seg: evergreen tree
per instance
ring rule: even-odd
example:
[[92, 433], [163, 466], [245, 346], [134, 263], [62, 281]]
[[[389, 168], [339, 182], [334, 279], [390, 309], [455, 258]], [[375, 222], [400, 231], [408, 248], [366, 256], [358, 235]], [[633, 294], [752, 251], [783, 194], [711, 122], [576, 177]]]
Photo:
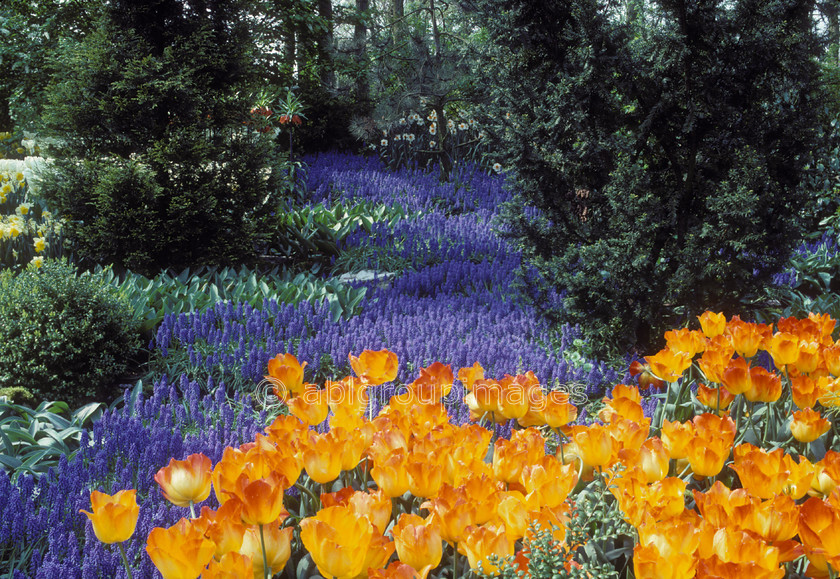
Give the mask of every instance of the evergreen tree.
[[817, 59], [824, 47], [811, 18], [814, 0], [659, 0], [638, 4], [630, 17], [623, 2], [600, 0], [480, 0], [480, 13], [493, 44], [483, 65], [496, 81], [490, 115], [498, 121], [494, 131], [507, 166], [514, 171], [521, 198], [508, 208], [512, 234], [521, 242], [538, 302], [554, 291], [562, 292], [562, 306], [551, 311], [559, 320], [582, 324], [596, 343], [624, 349], [635, 344], [649, 350], [662, 329], [711, 308], [731, 314], [745, 313], [744, 300], [755, 295], [782, 266], [814, 214], [808, 210], [811, 194], [804, 186], [813, 154], [822, 144], [825, 105]]
[[188, 3], [180, 0], [113, 0], [104, 5], [104, 15], [96, 30], [79, 42], [65, 42], [55, 68], [63, 71], [51, 86], [45, 120], [47, 132], [60, 143], [54, 152], [58, 159], [44, 178], [43, 191], [49, 202], [73, 220], [69, 231], [82, 257], [97, 263], [111, 263], [152, 274], [161, 268], [252, 261], [266, 229], [263, 221], [276, 206], [270, 201], [277, 190], [277, 169], [272, 169], [273, 143], [246, 126], [254, 80], [253, 49], [244, 15], [248, 4], [243, 0], [208, 0]]

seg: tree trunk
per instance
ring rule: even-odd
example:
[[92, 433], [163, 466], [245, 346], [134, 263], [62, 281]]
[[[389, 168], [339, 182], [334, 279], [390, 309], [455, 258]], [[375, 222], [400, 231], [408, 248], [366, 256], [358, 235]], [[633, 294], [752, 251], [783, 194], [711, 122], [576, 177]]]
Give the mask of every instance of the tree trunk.
[[370, 0], [356, 0], [356, 9], [357, 13], [354, 31], [354, 41], [356, 49], [358, 69], [355, 88], [356, 101], [365, 114], [370, 108], [370, 88], [367, 75], [368, 68], [366, 43], [367, 37], [367, 27], [365, 21], [365, 13], [369, 10], [370, 4]]
[[333, 26], [333, 10], [331, 0], [318, 0], [318, 11], [323, 23], [323, 29], [317, 41], [321, 67], [320, 76], [321, 82], [325, 87], [330, 88], [335, 87], [335, 74], [333, 58], [334, 43]]

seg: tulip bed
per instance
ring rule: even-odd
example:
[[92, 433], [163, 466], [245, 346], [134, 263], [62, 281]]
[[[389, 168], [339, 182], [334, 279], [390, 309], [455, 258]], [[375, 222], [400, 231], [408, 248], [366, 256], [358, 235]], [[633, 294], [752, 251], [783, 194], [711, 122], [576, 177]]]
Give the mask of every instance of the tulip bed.
[[[549, 328], [507, 291], [520, 258], [491, 228], [497, 205], [507, 198], [499, 179], [467, 172], [458, 175], [462, 186], [441, 184], [431, 175], [386, 172], [371, 161], [331, 154], [309, 162], [312, 203], [398, 200], [407, 210], [423, 212], [418, 220], [345, 238], [345, 250], [372, 245], [366, 268], [399, 261], [407, 266], [392, 279], [370, 283], [358, 316], [334, 322], [326, 304], [263, 305], [220, 303], [205, 312], [165, 317], [151, 345], [164, 362], [177, 360], [179, 378], [161, 378], [150, 395], [127, 393], [125, 406], [106, 412], [82, 438], [80, 451], [40, 478], [0, 476], [0, 559], [12, 577], [128, 577], [205, 577], [458, 577], [484, 574], [547, 576], [730, 577], [831, 577], [840, 563], [840, 464], [833, 421], [840, 384], [833, 321], [825, 317], [779, 320], [775, 328], [705, 313], [699, 329], [668, 332], [666, 350], [633, 364], [624, 377], [594, 362], [563, 355], [577, 336], [574, 328], [566, 328], [558, 351], [541, 342]], [[277, 419], [253, 411], [253, 391], [263, 403], [270, 390]], [[603, 383], [618, 384], [599, 402]]]

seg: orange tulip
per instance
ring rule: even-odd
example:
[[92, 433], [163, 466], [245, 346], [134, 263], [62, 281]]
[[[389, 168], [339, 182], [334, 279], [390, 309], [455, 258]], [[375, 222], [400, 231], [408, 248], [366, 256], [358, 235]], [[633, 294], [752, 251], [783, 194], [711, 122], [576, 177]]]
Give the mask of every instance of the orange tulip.
[[[262, 533], [265, 543], [265, 555], [271, 575], [282, 571], [291, 555], [291, 544], [293, 529], [292, 527], [281, 528], [277, 523], [263, 526]], [[243, 541], [239, 552], [251, 559], [254, 579], [261, 579], [265, 577], [264, 562], [259, 528], [251, 528], [247, 530], [243, 537]]]
[[357, 515], [366, 517], [380, 534], [385, 531], [390, 521], [392, 510], [392, 503], [389, 497], [381, 490], [373, 491], [368, 489], [368, 492], [361, 491], [351, 492], [347, 498], [346, 503]]
[[703, 372], [708, 382], [720, 383], [724, 381], [723, 379], [725, 371], [732, 363], [731, 359], [734, 352], [734, 348], [723, 336], [719, 336], [712, 340], [698, 361], [698, 365]]
[[514, 442], [503, 439], [497, 440], [493, 449], [493, 471], [496, 479], [502, 482], [511, 483], [518, 482], [523, 469], [529, 462], [529, 453], [527, 449], [516, 445]]
[[599, 467], [607, 465], [613, 459], [613, 440], [608, 430], [604, 426], [596, 425], [589, 426], [576, 426], [572, 427], [572, 434], [581, 458], [585, 464], [594, 467]]
[[696, 554], [700, 540], [698, 529], [693, 523], [679, 519], [672, 519], [661, 523], [645, 524], [639, 528], [639, 542], [635, 547], [633, 560], [636, 579], [689, 579], [694, 577], [698, 561]]
[[705, 522], [715, 529], [727, 527], [739, 528], [749, 515], [753, 508], [754, 504], [758, 499], [749, 494], [748, 490], [742, 489], [730, 490], [721, 481], [717, 481], [706, 491], [702, 493], [694, 489], [693, 493], [696, 505]]
[[429, 455], [416, 452], [412, 452], [408, 455], [405, 468], [409, 483], [409, 490], [414, 496], [426, 498], [435, 496], [439, 490], [443, 482], [443, 470], [442, 465], [439, 460]]
[[782, 392], [782, 385], [780, 376], [761, 367], [756, 367], [750, 369], [750, 389], [744, 392], [744, 397], [751, 402], [765, 402], [769, 403], [778, 400]]
[[[451, 492], [447, 493], [443, 490], [439, 496], [423, 503], [421, 508], [427, 508], [433, 514], [433, 522], [438, 525], [443, 540], [452, 545], [460, 543], [464, 537], [465, 530], [468, 526], [477, 524], [478, 512], [478, 506], [476, 501], [469, 500], [462, 496], [458, 496]], [[449, 488], [444, 485], [444, 489]]]
[[823, 361], [822, 351], [822, 347], [820, 343], [816, 341], [811, 341], [801, 340], [799, 344], [799, 356], [794, 364], [796, 369], [801, 373], [806, 374], [813, 372], [818, 368]]
[[669, 455], [662, 441], [659, 437], [653, 437], [644, 441], [641, 446], [639, 454], [639, 464], [646, 476], [648, 484], [660, 480], [667, 476], [670, 464]]
[[709, 338], [713, 338], [723, 333], [726, 328], [726, 319], [723, 313], [715, 313], [710, 311], [706, 311], [698, 317], [704, 335]]
[[202, 507], [199, 526], [205, 526], [204, 535], [215, 544], [215, 553], [214, 557], [218, 560], [226, 553], [240, 550], [246, 529], [241, 520], [241, 503], [237, 500], [227, 500], [216, 512], [207, 507]]
[[385, 349], [378, 351], [365, 350], [357, 357], [349, 355], [350, 364], [353, 370], [356, 374], [364, 383], [375, 386], [383, 384], [395, 380], [398, 372], [398, 358], [396, 354]]
[[112, 496], [96, 491], [92, 491], [90, 496], [92, 507], [92, 512], [81, 510], [91, 521], [97, 539], [102, 542], [108, 544], [124, 542], [133, 535], [139, 515], [139, 507], [136, 501], [136, 490], [121, 490]]
[[819, 462], [814, 465], [814, 476], [811, 483], [813, 490], [825, 496], [829, 495], [840, 483], [840, 453], [829, 449]]
[[735, 395], [730, 392], [728, 388], [724, 387], [711, 388], [703, 384], [699, 384], [696, 395], [699, 402], [708, 408], [713, 411], [719, 410], [724, 411], [728, 408], [735, 399]]
[[344, 447], [344, 442], [337, 431], [342, 429], [334, 429], [324, 434], [311, 433], [305, 443], [305, 447], [302, 454], [306, 471], [310, 478], [316, 482], [324, 484], [334, 481], [342, 471], [342, 454]]
[[737, 358], [730, 361], [728, 365], [723, 371], [721, 375], [722, 382], [728, 391], [734, 396], [749, 391], [751, 387], [751, 375], [749, 366], [744, 358]]
[[429, 570], [439, 566], [442, 557], [443, 545], [440, 531], [434, 520], [425, 520], [415, 514], [403, 513], [392, 530], [396, 550], [400, 561], [406, 563], [423, 576], [427, 575]]
[[409, 479], [405, 468], [407, 460], [405, 451], [402, 449], [397, 449], [385, 456], [375, 460], [375, 465], [371, 471], [371, 475], [377, 485], [390, 498], [401, 496], [409, 490]]
[[599, 412], [598, 417], [604, 422], [613, 422], [617, 420], [624, 419], [637, 423], [641, 423], [645, 418], [643, 408], [640, 403], [629, 398], [619, 398], [612, 400], [604, 399], [606, 404], [603, 409]]
[[573, 421], [577, 418], [577, 408], [570, 401], [569, 394], [559, 390], [552, 390], [547, 393], [543, 400], [543, 406], [540, 410], [541, 415], [547, 425], [552, 428], [558, 428], [566, 425]]
[[370, 545], [375, 531], [367, 518], [357, 515], [349, 507], [335, 506], [322, 509], [314, 516], [303, 519], [300, 523], [301, 531], [300, 535], [304, 546], [312, 557], [320, 573], [326, 577], [347, 578], [355, 577], [363, 572]]
[[669, 382], [674, 382], [681, 377], [684, 371], [690, 367], [693, 357], [686, 353], [680, 352], [674, 352], [667, 348], [654, 355], [645, 357], [646, 362], [649, 364], [654, 375], [663, 380]]
[[790, 496], [782, 495], [776, 495], [771, 499], [755, 504], [743, 526], [747, 530], [753, 531], [767, 541], [777, 543], [791, 539], [797, 534], [799, 522], [799, 508]]
[[755, 496], [764, 499], [769, 499], [783, 492], [784, 485], [788, 478], [788, 472], [784, 460], [784, 451], [779, 449], [769, 452], [749, 444], [741, 444], [734, 450], [734, 463], [732, 468], [738, 473], [742, 486]]
[[182, 518], [173, 526], [166, 529], [160, 528], [153, 528], [149, 534], [147, 541], [146, 550], [154, 565], [165, 579], [196, 579], [200, 575], [215, 553], [215, 546], [212, 541], [205, 538], [201, 530], [187, 519]]
[[698, 569], [698, 576], [707, 577], [754, 577], [764, 579], [781, 579], [785, 574], [784, 568], [780, 568], [780, 550], [746, 532], [729, 528], [709, 529], [701, 534], [701, 539], [698, 551], [700, 562]]
[[801, 409], [808, 408], [812, 408], [822, 393], [822, 391], [817, 380], [806, 375], [798, 374], [796, 375], [791, 375], [791, 393], [794, 403]]
[[563, 465], [554, 456], [548, 455], [542, 457], [539, 461], [524, 466], [521, 472], [521, 481], [528, 493], [527, 499], [533, 506], [555, 508], [564, 503], [568, 495], [577, 484], [577, 472], [573, 465]]
[[676, 330], [672, 330], [665, 332], [664, 337], [666, 341], [666, 347], [675, 352], [679, 352], [687, 354], [692, 358], [698, 353], [703, 351], [706, 345], [704, 336], [702, 332], [695, 330], [690, 330], [686, 328]]
[[303, 383], [304, 369], [308, 362], [300, 364], [294, 355], [287, 353], [285, 354], [278, 354], [268, 362], [268, 375], [264, 377], [274, 385], [275, 394], [281, 400], [286, 400], [291, 395], [300, 393], [303, 388]]
[[787, 365], [795, 363], [799, 357], [799, 339], [795, 335], [785, 332], [776, 332], [770, 339], [767, 345], [770, 353], [777, 368], [782, 368]]
[[375, 532], [372, 536], [362, 567], [362, 571], [356, 575], [354, 579], [367, 579], [371, 571], [384, 568], [388, 561], [391, 557], [395, 550], [395, 543], [381, 534]]
[[830, 564], [835, 571], [840, 570], [840, 512], [825, 501], [815, 498], [810, 498], [800, 507], [799, 530], [799, 536], [807, 554], [812, 563], [820, 562]]
[[795, 462], [790, 455], [785, 455], [784, 459], [785, 463], [785, 468], [788, 472], [788, 478], [785, 482], [783, 492], [795, 500], [803, 498], [811, 488], [812, 482], [815, 476], [815, 466], [803, 456], [799, 456], [799, 463]]
[[651, 370], [650, 365], [644, 364], [637, 360], [635, 360], [630, 365], [628, 370], [631, 376], [638, 376], [638, 380], [640, 388], [645, 389], [652, 387], [657, 387], [661, 386], [665, 383], [656, 377]]
[[831, 422], [821, 417], [820, 413], [810, 408], [806, 409], [793, 413], [793, 419], [790, 425], [791, 432], [795, 439], [800, 442], [809, 443], [814, 441], [831, 429]]
[[823, 349], [823, 359], [830, 374], [835, 377], [840, 376], [840, 341]]
[[435, 362], [429, 366], [420, 370], [420, 376], [408, 386], [409, 391], [412, 392], [417, 401], [423, 404], [431, 404], [439, 402], [441, 398], [449, 394], [454, 382], [454, 375], [450, 366], [439, 362]]
[[250, 577], [255, 575], [252, 563], [251, 558], [236, 552], [226, 552], [218, 562], [212, 558], [206, 571], [202, 572], [201, 579], [240, 579], [244, 577]]
[[202, 454], [193, 454], [180, 461], [171, 458], [167, 467], [161, 468], [154, 477], [155, 481], [159, 484], [164, 495], [168, 500], [177, 506], [186, 507], [193, 503], [199, 503], [208, 498], [211, 490], [211, 476], [212, 464], [209, 458]]
[[736, 352], [741, 356], [748, 359], [757, 353], [758, 349], [762, 347], [765, 336], [769, 337], [771, 331], [770, 327], [762, 324], [758, 324], [748, 323], [741, 321], [739, 316], [735, 316], [727, 323], [726, 332], [730, 337]]
[[457, 378], [463, 383], [466, 390], [471, 390], [474, 383], [478, 380], [484, 380], [484, 372], [482, 366], [476, 361], [473, 366], [468, 368], [462, 368], [458, 371]]
[[499, 493], [499, 501], [496, 507], [496, 517], [490, 521], [504, 524], [505, 530], [509, 537], [515, 540], [523, 538], [528, 528], [530, 515], [528, 502], [521, 492], [515, 491]]
[[328, 393], [326, 389], [319, 389], [315, 384], [303, 384], [303, 393], [290, 399], [287, 403], [290, 412], [302, 422], [307, 425], [314, 426], [323, 422], [327, 417], [329, 410], [327, 395]]
[[266, 525], [276, 522], [284, 513], [283, 503], [285, 483], [285, 479], [281, 474], [273, 473], [268, 477], [251, 482], [244, 475], [239, 479], [237, 497], [241, 504], [241, 518], [246, 524], [255, 525]]
[[566, 536], [566, 523], [569, 519], [566, 513], [566, 505], [555, 508], [550, 508], [544, 507], [537, 511], [530, 512], [530, 523], [525, 534], [525, 540], [532, 543], [536, 538], [533, 531], [538, 525], [541, 532], [550, 531], [552, 539], [558, 543], [564, 543]]
[[728, 416], [723, 418], [707, 413], [693, 418], [695, 436], [686, 446], [687, 457], [696, 478], [697, 477], [717, 475], [723, 467], [726, 460], [729, 456], [735, 433], [735, 424]]
[[480, 569], [485, 573], [499, 575], [498, 567], [489, 562], [490, 555], [494, 554], [501, 558], [514, 555], [514, 541], [505, 534], [504, 529], [497, 529], [487, 526], [471, 526], [466, 529], [463, 540], [459, 545], [459, 550], [468, 557], [469, 565], [472, 570]]
[[338, 416], [340, 410], [344, 410], [357, 417], [363, 416], [369, 400], [367, 389], [367, 385], [358, 378], [350, 377], [346, 377], [338, 382], [327, 380], [325, 383], [328, 405], [333, 412]]
[[686, 447], [688, 443], [694, 436], [694, 425], [690, 422], [686, 423], [674, 422], [665, 419], [662, 426], [661, 437], [664, 447], [672, 459], [681, 459], [686, 457]]

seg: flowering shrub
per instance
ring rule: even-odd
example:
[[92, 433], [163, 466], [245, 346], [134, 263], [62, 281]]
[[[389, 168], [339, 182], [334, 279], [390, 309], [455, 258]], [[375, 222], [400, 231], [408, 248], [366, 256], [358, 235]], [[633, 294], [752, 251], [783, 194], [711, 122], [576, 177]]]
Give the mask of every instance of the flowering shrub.
[[381, 137], [377, 143], [370, 143], [369, 148], [376, 151], [383, 162], [393, 171], [403, 167], [416, 168], [427, 168], [439, 164], [445, 155], [454, 166], [460, 163], [474, 163], [482, 165], [486, 171], [492, 170], [498, 173], [501, 169], [499, 165], [488, 160], [488, 144], [487, 136], [478, 122], [464, 111], [453, 111], [448, 118], [438, 119], [438, 113], [433, 108], [425, 112], [410, 111], [396, 121], [381, 129]]
[[22, 132], [18, 131], [12, 132], [0, 132], [0, 159], [24, 159], [29, 152], [28, 150], [31, 145], [33, 154], [37, 155], [41, 152], [38, 146], [32, 146], [31, 141], [26, 141]]
[[0, 172], [0, 268], [16, 268], [31, 263], [36, 267], [41, 267], [45, 259], [60, 257], [64, 254], [63, 220], [54, 218], [41, 201], [32, 196], [26, 178], [22, 172]]

